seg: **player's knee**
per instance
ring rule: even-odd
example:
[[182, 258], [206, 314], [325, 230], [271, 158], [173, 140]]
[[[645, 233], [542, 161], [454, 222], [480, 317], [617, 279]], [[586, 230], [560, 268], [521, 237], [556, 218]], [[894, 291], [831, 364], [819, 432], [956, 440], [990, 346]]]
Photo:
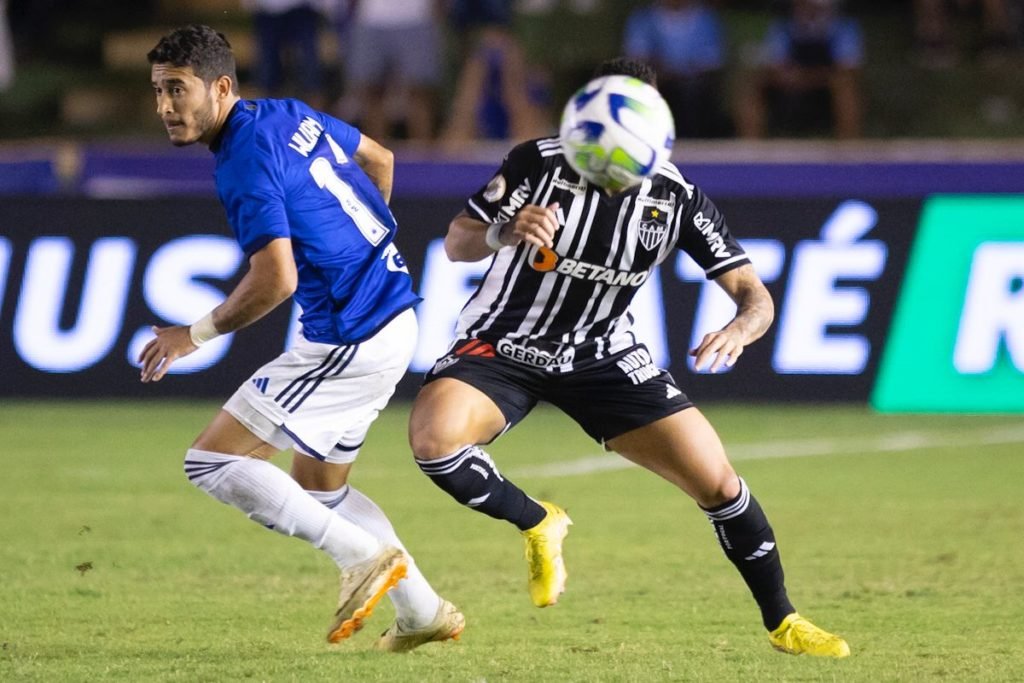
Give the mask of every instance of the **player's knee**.
[[465, 417], [457, 414], [446, 414], [442, 411], [433, 410], [428, 406], [417, 403], [414, 407], [410, 419], [408, 436], [413, 455], [417, 460], [433, 460], [449, 455], [475, 441], [468, 440], [464, 429]]
[[434, 460], [453, 453], [466, 445], [466, 441], [461, 441], [454, 433], [433, 422], [422, 422], [410, 428], [409, 439], [414, 458], [418, 460]]
[[190, 483], [209, 493], [216, 487], [222, 477], [225, 467], [238, 460], [238, 456], [234, 456], [195, 448], [191, 448], [186, 451], [183, 464], [184, 472]]
[[709, 478], [695, 493], [694, 497], [702, 508], [713, 508], [735, 499], [741, 492], [740, 480], [736, 472], [728, 466], [721, 471], [717, 477]]

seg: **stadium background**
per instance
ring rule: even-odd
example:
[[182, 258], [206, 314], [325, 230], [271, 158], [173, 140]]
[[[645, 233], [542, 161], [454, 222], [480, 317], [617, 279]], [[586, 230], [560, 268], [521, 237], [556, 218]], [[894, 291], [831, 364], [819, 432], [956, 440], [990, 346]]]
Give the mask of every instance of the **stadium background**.
[[[241, 263], [212, 190], [210, 153], [200, 148], [172, 149], [154, 116], [144, 55], [163, 31], [185, 21], [205, 21], [228, 30], [242, 57], [242, 81], [251, 77], [251, 27], [235, 1], [38, 0], [47, 27], [17, 63], [17, 80], [0, 98], [0, 541], [0, 679], [15, 681], [102, 680], [650, 681], [655, 680], [1019, 681], [1024, 517], [1019, 497], [1024, 384], [1024, 59], [984, 68], [970, 60], [942, 72], [922, 69], [912, 62], [910, 2], [848, 0], [846, 9], [864, 23], [868, 45], [866, 135], [843, 144], [814, 136], [764, 141], [681, 141], [674, 160], [718, 202], [754, 257], [778, 306], [777, 323], [732, 372], [711, 376], [691, 372], [684, 355], [695, 334], [726, 312], [685, 261], [669, 261], [639, 301], [637, 316], [646, 337], [722, 433], [731, 457], [771, 513], [801, 610], [849, 639], [855, 656], [837, 663], [780, 657], [768, 649], [751, 604], [700, 515], [669, 485], [599, 450], [565, 417], [544, 409], [490, 447], [505, 471], [533, 493], [571, 504], [570, 589], [557, 609], [537, 611], [524, 596], [519, 538], [454, 505], [410, 464], [405, 431], [409, 397], [451, 325], [454, 302], [473, 283], [474, 269], [445, 263], [436, 243], [465, 195], [487, 179], [509, 144], [490, 141], [459, 150], [398, 144], [394, 209], [402, 225], [398, 242], [426, 299], [419, 312], [424, 335], [416, 366], [367, 440], [355, 484], [382, 503], [440, 592], [465, 609], [471, 625], [456, 647], [427, 647], [407, 658], [373, 657], [370, 634], [330, 649], [320, 633], [337, 587], [331, 561], [270, 534], [190, 487], [181, 475], [181, 453], [230, 389], [288, 342], [291, 311], [279, 310], [250, 330], [209, 344], [193, 370], [143, 388], [132, 363], [133, 341], [150, 323], [191, 321], [209, 309], [237, 279]], [[530, 0], [519, 3], [518, 31], [566, 91], [616, 48], [622, 17], [636, 2], [617, 0]], [[737, 55], [760, 34], [778, 2], [720, 1]], [[388, 622], [386, 605], [368, 632]], [[329, 68], [335, 45], [322, 45]]]
[[[1019, 322], [1023, 223], [1018, 193], [1024, 192], [1024, 120], [1018, 57], [996, 66], [965, 63], [947, 71], [922, 70], [911, 59], [909, 3], [851, 2], [844, 8], [864, 24], [867, 46], [865, 139], [840, 143], [817, 137], [762, 141], [679, 141], [674, 159], [724, 210], [731, 226], [759, 256], [759, 267], [777, 302], [779, 319], [766, 340], [752, 347], [740, 370], [711, 378], [687, 367], [684, 350], [728, 309], [682, 259], [665, 267], [636, 312], [645, 338], [693, 395], [723, 399], [868, 400], [885, 409], [1014, 410], [1024, 409], [1024, 323]], [[231, 339], [219, 340], [153, 391], [134, 382], [134, 336], [152, 322], [186, 322], [202, 315], [232, 284], [241, 264], [213, 195], [212, 162], [205, 149], [176, 150], [166, 144], [152, 112], [143, 54], [166, 27], [193, 20], [209, 21], [229, 32], [240, 56], [243, 85], [251, 72], [252, 37], [244, 11], [226, 1], [210, 3], [147, 2], [99, 22], [104, 2], [49, 3], [46, 43], [33, 46], [0, 107], [0, 232], [0, 354], [6, 379], [0, 393], [15, 396], [217, 396], [257, 363], [285, 346], [291, 329], [287, 311], [277, 311], [226, 357]], [[478, 271], [445, 263], [436, 243], [465, 196], [488, 179], [508, 144], [490, 140], [456, 150], [398, 142], [394, 210], [401, 223], [399, 243], [427, 300], [420, 310], [424, 333], [413, 370], [421, 373], [442, 350], [453, 320], [452, 299], [464, 299]], [[519, 2], [516, 28], [533, 61], [546, 63], [555, 83], [571, 89], [597, 60], [615, 53], [620, 20], [637, 2]], [[720, 3], [736, 53], [745, 50], [772, 15], [772, 3]], [[930, 231], [973, 234], [958, 252], [938, 254], [923, 241], [922, 220], [931, 215]], [[980, 258], [994, 242], [1004, 254], [999, 277], [985, 281], [985, 295], [966, 296], [990, 262]], [[192, 239], [206, 239], [218, 247], [202, 263], [185, 264]], [[908, 322], [930, 304], [947, 318], [938, 326]], [[324, 30], [322, 51], [328, 71], [338, 70], [330, 30]], [[911, 257], [927, 264], [910, 284], [907, 269]], [[417, 384], [412, 377], [400, 386], [399, 397], [410, 398]], [[936, 375], [944, 379], [915, 392], [910, 385]], [[933, 348], [934, 353], [903, 357], [898, 349]], [[893, 326], [898, 303], [906, 311]], [[996, 307], [990, 315], [970, 308]], [[986, 320], [965, 328], [961, 320]], [[189, 295], [168, 295], [181, 286]]]

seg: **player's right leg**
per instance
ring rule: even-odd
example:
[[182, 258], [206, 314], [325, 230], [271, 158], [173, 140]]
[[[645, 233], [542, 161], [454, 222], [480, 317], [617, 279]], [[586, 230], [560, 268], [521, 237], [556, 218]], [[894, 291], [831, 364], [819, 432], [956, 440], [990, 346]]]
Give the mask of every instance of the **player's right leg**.
[[405, 575], [407, 561], [402, 550], [381, 543], [377, 538], [350, 522], [337, 516], [304, 491], [294, 479], [266, 459], [280, 448], [258, 437], [231, 414], [222, 410], [188, 450], [185, 460], [185, 472], [192, 483], [215, 498], [240, 510], [253, 520], [281, 534], [298, 537], [325, 551], [341, 569], [343, 578], [342, 598], [338, 613], [340, 622], [336, 630], [347, 635], [357, 629], [385, 592]]
[[834, 657], [846, 657], [850, 648], [843, 639], [819, 628], [799, 615], [788, 598], [781, 560], [773, 530], [759, 503], [729, 463], [718, 435], [700, 411], [690, 407], [610, 439], [607, 446], [630, 460], [658, 474], [688, 493], [700, 506], [712, 524], [723, 552], [738, 570], [757, 602], [772, 646], [787, 653]]
[[401, 549], [406, 555], [408, 565], [406, 578], [388, 592], [396, 613], [396, 620], [379, 639], [377, 648], [395, 652], [404, 652], [427, 643], [458, 638], [465, 626], [465, 618], [453, 604], [443, 599], [435, 592], [398, 536], [391, 522], [381, 508], [371, 499], [348, 483], [348, 474], [366, 433], [365, 425], [341, 440], [337, 450], [344, 454], [347, 462], [329, 462], [321, 461], [297, 451], [292, 462], [292, 476], [313, 497], [336, 514], [374, 535], [383, 543]]
[[[535, 606], [544, 607], [555, 603], [564, 589], [567, 574], [562, 557], [562, 542], [572, 521], [558, 505], [536, 501], [503, 476], [490, 456], [476, 444], [490, 442], [505, 430], [509, 424], [502, 410], [490, 395], [464, 381], [450, 377], [430, 378], [415, 400], [410, 418], [409, 432], [410, 442], [417, 465], [438, 486], [461, 504], [495, 518], [510, 522], [523, 533], [529, 567], [529, 591]], [[531, 399], [521, 397], [522, 417], [532, 406]], [[508, 394], [515, 393], [516, 387], [509, 385]]]

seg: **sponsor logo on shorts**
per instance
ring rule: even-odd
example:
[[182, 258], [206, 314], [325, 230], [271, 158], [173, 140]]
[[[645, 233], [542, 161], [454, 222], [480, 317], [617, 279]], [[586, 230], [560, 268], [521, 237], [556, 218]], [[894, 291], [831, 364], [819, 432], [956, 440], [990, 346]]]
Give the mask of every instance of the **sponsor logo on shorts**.
[[531, 366], [542, 368], [567, 365], [572, 363], [575, 353], [575, 349], [571, 347], [562, 351], [553, 353], [540, 349], [528, 346], [516, 344], [508, 340], [503, 339], [498, 342], [496, 348], [499, 353], [509, 359]]
[[489, 343], [476, 339], [470, 339], [458, 343], [450, 353], [443, 357], [437, 360], [431, 370], [431, 374], [437, 374], [450, 367], [460, 360], [463, 356], [474, 356], [484, 358], [492, 358], [496, 356], [494, 347]]
[[476, 339], [471, 339], [455, 347], [453, 353], [457, 356], [469, 355], [472, 356], [479, 356], [487, 358], [492, 358], [496, 356], [494, 347], [489, 343]]
[[640, 384], [650, 379], [659, 375], [661, 371], [654, 363], [652, 358], [649, 353], [645, 348], [637, 348], [629, 353], [615, 363], [619, 368], [630, 380], [634, 384]]
[[268, 377], [258, 377], [251, 380], [252, 382], [261, 393], [265, 394], [270, 381]]
[[437, 374], [458, 362], [459, 357], [452, 355], [448, 355], [437, 360], [430, 372], [432, 374]]

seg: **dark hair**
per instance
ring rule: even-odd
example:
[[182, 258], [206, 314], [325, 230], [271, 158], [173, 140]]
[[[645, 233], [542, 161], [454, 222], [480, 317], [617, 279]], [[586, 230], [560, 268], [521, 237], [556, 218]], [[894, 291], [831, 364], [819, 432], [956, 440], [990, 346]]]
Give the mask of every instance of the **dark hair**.
[[594, 71], [593, 78], [614, 75], [621, 75], [636, 78], [652, 86], [657, 87], [657, 81], [655, 69], [645, 62], [622, 57], [616, 57], [602, 62]]
[[161, 38], [157, 45], [146, 55], [150, 64], [170, 64], [176, 67], [191, 67], [196, 75], [208, 86], [221, 76], [231, 77], [233, 90], [237, 95], [238, 85], [235, 60], [230, 44], [224, 35], [205, 25], [192, 24], [177, 29]]

